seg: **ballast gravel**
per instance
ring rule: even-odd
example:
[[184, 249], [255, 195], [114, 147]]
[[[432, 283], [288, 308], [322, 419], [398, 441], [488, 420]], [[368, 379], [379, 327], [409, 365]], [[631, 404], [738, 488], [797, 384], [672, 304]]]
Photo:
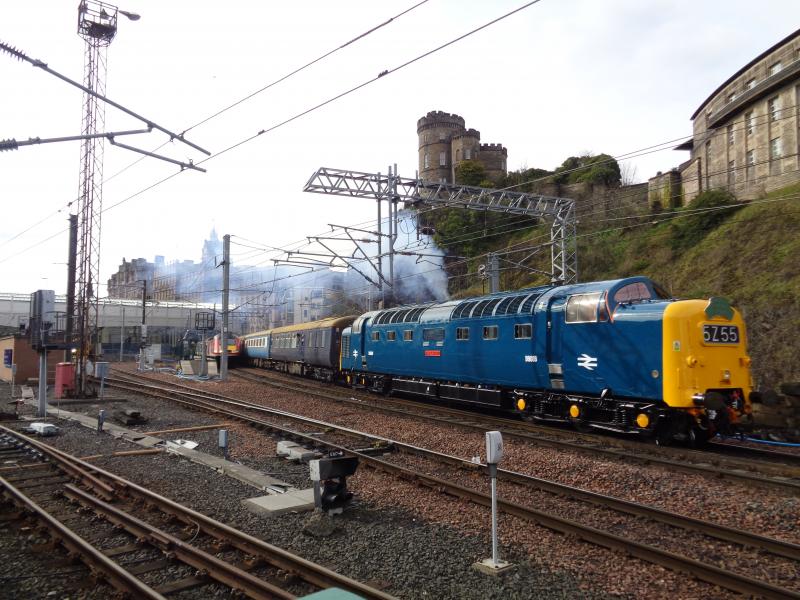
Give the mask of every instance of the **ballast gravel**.
[[[92, 460], [98, 465], [203, 513], [336, 571], [378, 587], [401, 598], [595, 598], [607, 595], [580, 590], [578, 582], [569, 576], [529, 562], [524, 554], [507, 556], [519, 564], [515, 571], [499, 578], [482, 575], [472, 568], [472, 563], [489, 555], [490, 547], [485, 535], [478, 533], [466, 534], [458, 528], [426, 522], [413, 512], [390, 506], [379, 506], [360, 498], [337, 520], [338, 528], [331, 537], [321, 540], [302, 533], [309, 514], [288, 514], [270, 518], [254, 515], [241, 506], [242, 499], [260, 495], [254, 488], [172, 454], [107, 457]], [[134, 449], [131, 444], [68, 421], [59, 421], [60, 435], [46, 439], [47, 443], [72, 454], [82, 456]], [[274, 463], [277, 470], [286, 469], [287, 463], [281, 459], [263, 457], [262, 464]], [[6, 543], [6, 535], [0, 535], [0, 544]]]

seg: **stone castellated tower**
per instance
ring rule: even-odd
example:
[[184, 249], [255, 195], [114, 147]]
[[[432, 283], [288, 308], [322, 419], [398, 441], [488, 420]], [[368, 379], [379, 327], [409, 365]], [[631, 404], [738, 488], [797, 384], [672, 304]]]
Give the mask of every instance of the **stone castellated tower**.
[[507, 174], [507, 149], [500, 144], [480, 144], [480, 161], [483, 165], [486, 171], [487, 178], [491, 180], [497, 180]]
[[417, 125], [417, 130], [419, 141], [419, 177], [425, 181], [442, 182], [452, 182], [452, 161], [451, 140], [454, 135], [462, 134], [465, 130], [465, 120], [460, 116], [439, 111], [434, 111], [419, 119]]
[[480, 144], [480, 131], [473, 129], [466, 129], [464, 119], [458, 115], [439, 111], [432, 111], [417, 121], [419, 163], [419, 177], [425, 181], [453, 183], [455, 179], [455, 169], [462, 161], [471, 160], [481, 163], [486, 170], [487, 178], [496, 180], [506, 174], [507, 150], [500, 144]]

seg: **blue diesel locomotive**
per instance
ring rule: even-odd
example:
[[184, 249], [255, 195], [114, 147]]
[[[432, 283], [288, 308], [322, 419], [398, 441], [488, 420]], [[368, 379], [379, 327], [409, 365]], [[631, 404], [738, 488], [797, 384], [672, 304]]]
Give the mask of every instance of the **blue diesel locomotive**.
[[[645, 276], [564, 286], [547, 286], [460, 300], [387, 309], [337, 321], [329, 340], [338, 342], [341, 327], [340, 361], [331, 378], [384, 393], [398, 393], [513, 411], [528, 420], [572, 422], [579, 428], [593, 427], [655, 436], [662, 443], [681, 438], [700, 445], [717, 432], [727, 433], [747, 426], [751, 421], [750, 395], [752, 391], [745, 327], [740, 315], [724, 299], [676, 300]], [[282, 370], [314, 374], [315, 364], [293, 367], [279, 361]], [[304, 337], [293, 331], [297, 345], [307, 344]], [[333, 347], [325, 349], [329, 357], [340, 350]], [[312, 323], [302, 325], [310, 331], [315, 327]]]
[[525, 419], [571, 421], [579, 427], [595, 427], [657, 435], [662, 443], [675, 438], [701, 443], [718, 431], [727, 432], [750, 421], [752, 384], [746, 350], [746, 332], [741, 316], [722, 299], [677, 301], [646, 277], [634, 277], [619, 280], [530, 289], [423, 306], [397, 308], [364, 314], [343, 332], [341, 370], [345, 379], [373, 388], [518, 411]]

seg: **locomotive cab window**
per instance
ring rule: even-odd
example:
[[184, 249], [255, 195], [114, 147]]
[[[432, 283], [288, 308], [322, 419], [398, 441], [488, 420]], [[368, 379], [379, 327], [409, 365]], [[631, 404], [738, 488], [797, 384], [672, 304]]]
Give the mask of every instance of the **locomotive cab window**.
[[483, 326], [483, 340], [494, 340], [498, 339], [499, 332], [499, 328], [495, 325], [496, 326]]
[[598, 321], [598, 306], [601, 300], [602, 292], [595, 292], [597, 293], [581, 294], [570, 296], [566, 305], [566, 315], [565, 319], [566, 323], [592, 323]]
[[514, 329], [514, 335], [515, 339], [528, 339], [532, 338], [532, 324], [515, 324]]
[[643, 300], [648, 300], [652, 299], [652, 295], [648, 287], [642, 282], [635, 282], [620, 288], [614, 295], [614, 303], [631, 302]]
[[470, 331], [468, 327], [458, 327], [456, 330], [456, 339], [463, 341], [469, 340], [469, 333]]
[[390, 330], [392, 331], [387, 331], [386, 338], [387, 336], [387, 341], [395, 341], [396, 339], [396, 331]]

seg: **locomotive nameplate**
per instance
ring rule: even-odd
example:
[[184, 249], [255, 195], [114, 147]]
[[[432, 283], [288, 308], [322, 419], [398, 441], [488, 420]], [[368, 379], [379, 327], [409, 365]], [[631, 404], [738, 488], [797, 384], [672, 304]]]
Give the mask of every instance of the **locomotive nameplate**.
[[703, 324], [703, 341], [707, 344], [738, 344], [740, 340], [738, 326], [734, 325]]

